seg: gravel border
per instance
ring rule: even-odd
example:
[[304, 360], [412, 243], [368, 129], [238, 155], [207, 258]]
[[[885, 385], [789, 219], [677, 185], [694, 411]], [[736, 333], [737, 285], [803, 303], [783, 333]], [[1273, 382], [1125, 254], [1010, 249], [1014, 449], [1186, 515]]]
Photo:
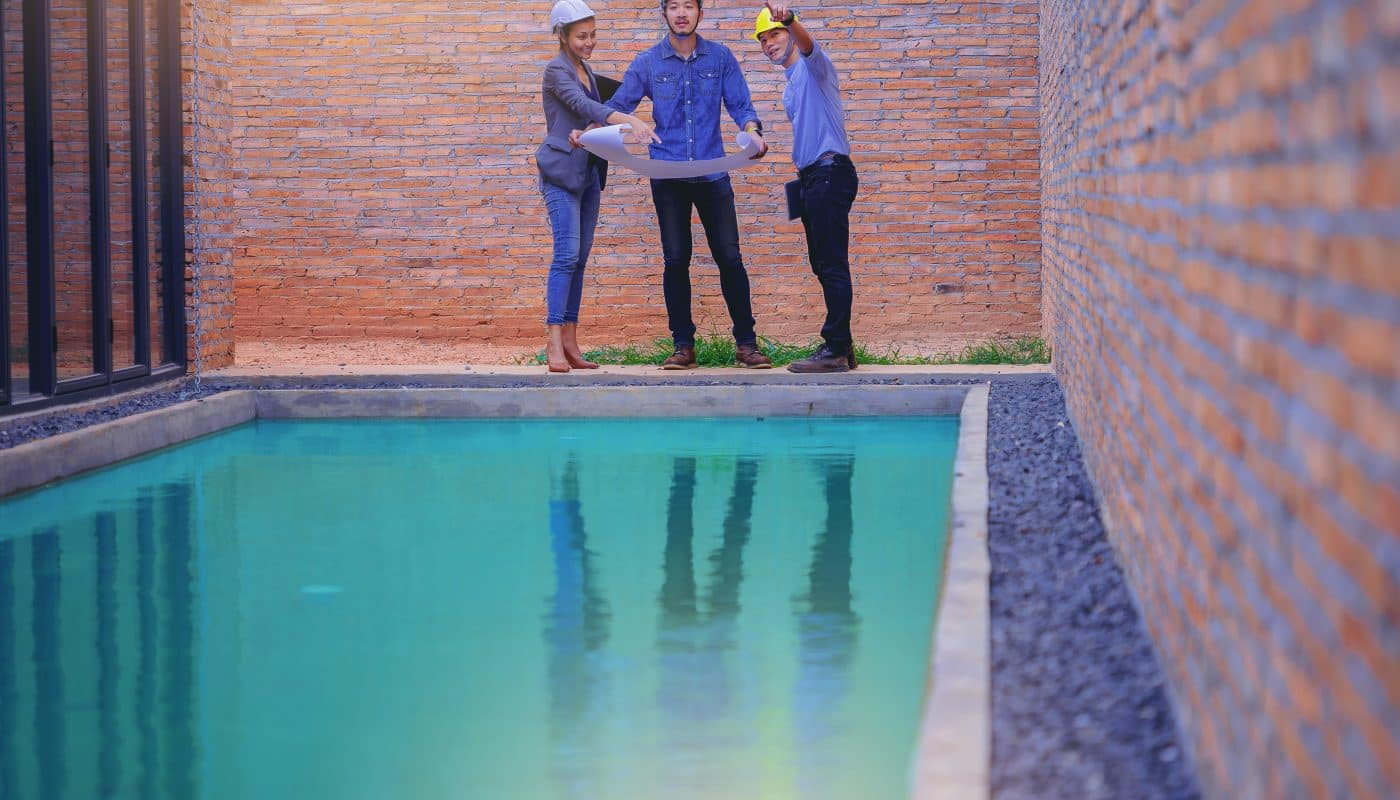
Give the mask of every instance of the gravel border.
[[992, 793], [998, 800], [1062, 798], [1173, 798], [1200, 798], [1195, 773], [1180, 742], [1160, 666], [1105, 533], [1058, 382], [1050, 376], [1032, 381], [994, 384], [990, 402], [988, 454], [990, 488], [989, 541], [991, 564], [993, 756]]
[[[993, 377], [989, 408], [988, 467], [990, 485], [989, 540], [991, 583], [992, 796], [999, 799], [1194, 798], [1201, 796], [1193, 770], [1180, 743], [1160, 667], [1106, 536], [1057, 380], [1051, 376]], [[198, 391], [189, 382], [83, 407], [54, 409], [0, 422], [0, 449], [242, 386], [235, 383], [203, 383]], [[281, 384], [262, 380], [258, 388], [424, 388], [443, 384], [397, 381], [374, 384], [296, 380]], [[966, 376], [920, 379], [921, 384], [967, 384]], [[539, 384], [502, 380], [501, 388]]]
[[75, 406], [62, 406], [21, 414], [14, 417], [0, 417], [0, 451], [18, 445], [133, 415], [168, 407], [184, 401], [207, 397], [226, 389], [203, 385], [196, 391], [191, 380], [181, 380], [174, 384], [174, 389], [168, 384], [160, 388], [136, 391], [130, 394], [83, 403]]

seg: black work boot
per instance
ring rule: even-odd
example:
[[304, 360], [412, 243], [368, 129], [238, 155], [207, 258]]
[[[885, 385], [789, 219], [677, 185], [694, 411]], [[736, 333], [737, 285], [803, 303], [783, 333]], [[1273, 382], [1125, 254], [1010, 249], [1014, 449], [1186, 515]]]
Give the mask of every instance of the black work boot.
[[838, 353], [829, 344], [822, 344], [817, 351], [809, 358], [793, 362], [788, 365], [788, 370], [797, 373], [834, 373], [845, 372], [854, 367], [855, 358], [852, 348], [844, 353]]

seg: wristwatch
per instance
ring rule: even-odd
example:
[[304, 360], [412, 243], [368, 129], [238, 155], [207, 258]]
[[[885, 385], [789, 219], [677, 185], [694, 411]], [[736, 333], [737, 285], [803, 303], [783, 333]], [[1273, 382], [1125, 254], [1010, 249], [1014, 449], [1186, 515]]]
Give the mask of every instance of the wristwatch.
[[785, 27], [790, 25], [796, 21], [796, 10], [789, 7], [787, 15], [779, 23]]

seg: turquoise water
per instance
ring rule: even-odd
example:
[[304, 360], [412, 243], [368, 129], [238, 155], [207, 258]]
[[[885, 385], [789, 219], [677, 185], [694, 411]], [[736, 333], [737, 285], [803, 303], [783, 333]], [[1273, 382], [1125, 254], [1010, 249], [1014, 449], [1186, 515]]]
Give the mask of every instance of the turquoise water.
[[904, 798], [923, 697], [957, 429], [953, 418], [774, 419], [748, 420], [259, 422], [0, 503], [0, 798], [862, 798]]

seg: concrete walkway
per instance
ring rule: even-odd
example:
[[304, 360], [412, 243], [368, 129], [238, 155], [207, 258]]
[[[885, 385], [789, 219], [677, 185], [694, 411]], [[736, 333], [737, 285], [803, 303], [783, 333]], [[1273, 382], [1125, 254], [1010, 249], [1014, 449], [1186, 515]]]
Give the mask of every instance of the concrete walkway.
[[323, 381], [350, 384], [407, 382], [422, 385], [481, 386], [511, 386], [534, 385], [723, 383], [728, 384], [806, 383], [865, 383], [870, 382], [913, 383], [959, 379], [990, 380], [996, 378], [1030, 377], [1054, 374], [1049, 365], [903, 365], [899, 366], [863, 365], [852, 372], [816, 375], [793, 374], [784, 368], [758, 370], [730, 367], [669, 371], [653, 366], [604, 366], [594, 370], [577, 370], [567, 373], [548, 373], [543, 365], [459, 365], [437, 364], [384, 366], [350, 364], [294, 367], [235, 366], [204, 372], [200, 379], [214, 383], [228, 382], [253, 387], [270, 384], [289, 385]]

